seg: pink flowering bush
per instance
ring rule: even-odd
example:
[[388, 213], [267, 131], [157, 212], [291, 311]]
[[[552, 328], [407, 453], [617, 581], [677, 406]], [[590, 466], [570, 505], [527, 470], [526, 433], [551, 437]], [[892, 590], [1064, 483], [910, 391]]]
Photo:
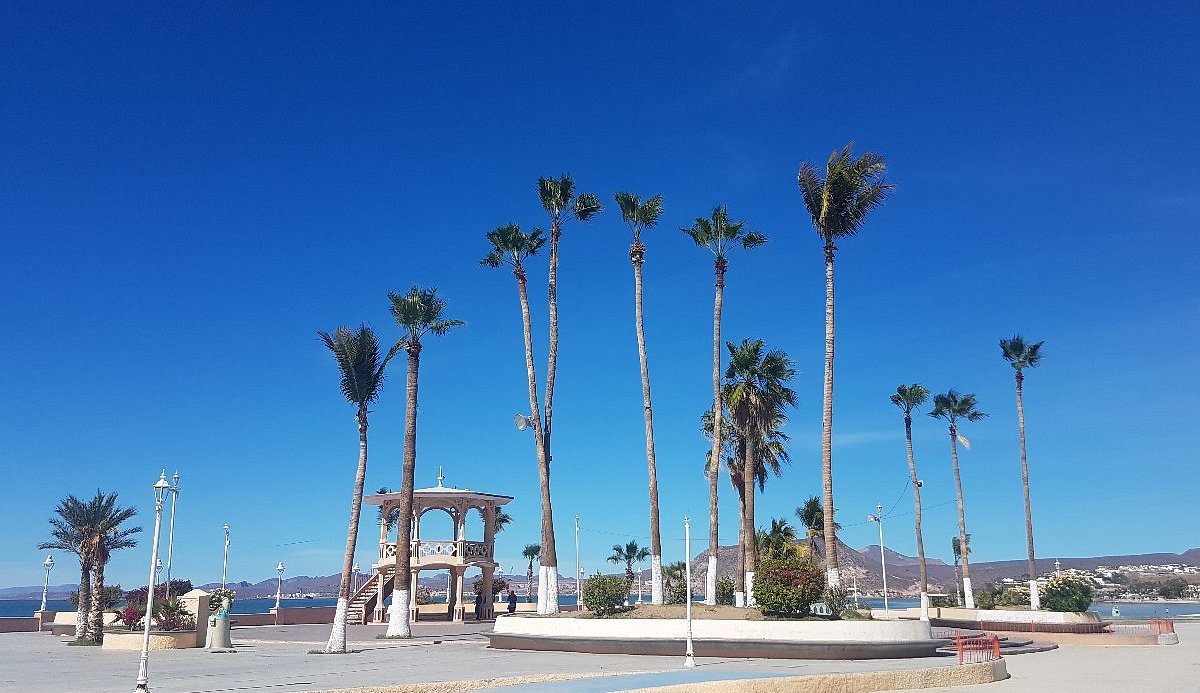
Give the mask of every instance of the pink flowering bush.
[[808, 616], [811, 604], [821, 600], [825, 587], [825, 579], [820, 569], [808, 560], [792, 557], [763, 559], [754, 576], [753, 595], [763, 613]]

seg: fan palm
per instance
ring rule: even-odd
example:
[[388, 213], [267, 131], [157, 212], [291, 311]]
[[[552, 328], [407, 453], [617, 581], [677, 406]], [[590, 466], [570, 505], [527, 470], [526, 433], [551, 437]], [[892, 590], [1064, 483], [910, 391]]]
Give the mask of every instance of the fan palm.
[[904, 413], [904, 419], [906, 439], [906, 450], [911, 483], [914, 495], [916, 548], [918, 555], [920, 586], [920, 619], [928, 621], [928, 583], [926, 563], [923, 544], [922, 521], [922, 508], [920, 492], [921, 484], [917, 476], [912, 441], [912, 412], [918, 407], [925, 403], [929, 395], [928, 389], [918, 384], [898, 386], [895, 394], [891, 394], [890, 401]]
[[[823, 514], [821, 499], [817, 496], [809, 496], [802, 505], [795, 508], [794, 513], [797, 518], [805, 529], [805, 535], [809, 549], [809, 553], [815, 560], [816, 552], [815, 538], [822, 536], [824, 527]], [[835, 531], [840, 531], [841, 525], [835, 522], [834, 527]]]
[[643, 321], [643, 267], [646, 248], [641, 242], [641, 233], [657, 224], [663, 210], [661, 194], [643, 201], [635, 194], [619, 191], [615, 197], [623, 220], [632, 231], [633, 239], [629, 252], [634, 271], [635, 285], [635, 322], [644, 407], [644, 422], [649, 483], [651, 575], [651, 603], [658, 605], [663, 603], [661, 548], [659, 524], [659, 507], [654, 438], [653, 413]]
[[76, 632], [74, 637], [78, 640], [86, 638], [90, 634], [91, 580], [92, 561], [85, 547], [84, 534], [82, 528], [85, 524], [84, 511], [84, 503], [73, 495], [69, 495], [60, 501], [54, 512], [59, 516], [50, 518], [51, 532], [51, 540], [39, 544], [37, 548], [41, 550], [49, 549], [66, 551], [75, 554], [79, 560], [81, 573], [77, 595]]
[[367, 464], [367, 439], [369, 406], [376, 401], [382, 389], [386, 365], [396, 354], [401, 345], [394, 345], [386, 354], [381, 356], [378, 339], [370, 326], [362, 324], [356, 331], [342, 325], [331, 333], [317, 332], [318, 336], [333, 355], [338, 368], [340, 389], [348, 402], [355, 407], [359, 438], [359, 455], [350, 511], [350, 517], [338, 599], [332, 629], [325, 649], [327, 653], [346, 653], [347, 612]]
[[[826, 274], [826, 315], [822, 429], [822, 458], [824, 529], [826, 546], [835, 546], [833, 486], [832, 481], [832, 433], [834, 338], [834, 261], [838, 240], [858, 234], [871, 211], [882, 204], [895, 187], [884, 181], [887, 166], [880, 155], [870, 152], [854, 157], [851, 143], [830, 155], [823, 179], [815, 166], [807, 162], [801, 163], [798, 174], [798, 186], [814, 227], [823, 242]], [[827, 558], [827, 581], [831, 587], [840, 584], [836, 551], [829, 551]]]
[[551, 441], [554, 391], [555, 387], [558, 344], [557, 272], [559, 261], [559, 242], [561, 237], [564, 217], [585, 222], [603, 210], [599, 200], [593, 193], [576, 193], [574, 179], [566, 173], [557, 178], [541, 176], [538, 180], [538, 192], [540, 201], [550, 220], [550, 249], [548, 283], [549, 337], [545, 396], [544, 403], [545, 412], [544, 437], [547, 456], [551, 456]]
[[524, 260], [535, 255], [544, 246], [545, 238], [541, 228], [525, 234], [515, 223], [490, 231], [486, 237], [493, 248], [481, 262], [485, 267], [497, 268], [503, 265], [511, 266], [517, 282], [521, 311], [529, 398], [531, 413], [530, 422], [533, 429], [538, 465], [541, 501], [541, 560], [539, 590], [538, 613], [556, 613], [558, 609], [557, 561], [550, 490], [550, 459], [546, 445], [545, 430], [538, 399], [532, 340], [532, 331]]
[[[721, 364], [721, 328], [725, 279], [728, 265], [727, 252], [732, 246], [739, 245], [747, 250], [766, 243], [766, 237], [756, 231], [744, 231], [745, 221], [733, 221], [729, 219], [727, 206], [723, 205], [714, 208], [709, 218], [697, 217], [691, 228], [682, 229], [697, 245], [708, 249], [713, 253], [716, 276], [713, 327], [713, 412], [715, 424], [712, 436], [712, 459], [719, 459], [723, 443], [723, 421], [716, 415], [722, 410], [720, 386]], [[705, 587], [705, 604], [716, 605], [718, 534], [718, 483], [716, 471], [720, 467], [713, 465], [709, 477], [709, 553]]]
[[635, 577], [635, 573], [633, 567], [635, 563], [640, 563], [652, 555], [649, 548], [639, 546], [635, 540], [631, 540], [623, 546], [618, 544], [613, 545], [611, 554], [606, 560], [611, 563], [618, 564], [624, 563], [626, 568], [625, 574], [627, 582], [627, 593], [632, 587]]
[[[795, 392], [785, 385], [795, 376], [794, 364], [783, 351], [766, 349], [763, 340], [744, 339], [740, 345], [726, 343], [731, 357], [725, 375], [726, 382], [722, 396], [728, 407], [736, 430], [744, 441], [742, 470], [756, 469], [756, 454], [763, 448], [769, 432], [780, 427], [786, 421], [785, 408], [795, 406], [796, 400]], [[745, 587], [747, 596], [753, 594], [753, 576], [757, 566], [757, 552], [754, 543], [754, 486], [756, 474], [744, 472], [742, 478], [745, 495], [745, 502], [743, 542], [745, 546]], [[752, 597], [747, 597], [747, 603], [752, 605]]]
[[410, 612], [408, 607], [415, 585], [410, 586], [412, 514], [416, 453], [418, 379], [423, 336], [427, 335], [442, 336], [455, 327], [463, 325], [463, 321], [444, 317], [446, 301], [438, 296], [435, 288], [425, 289], [414, 285], [407, 294], [389, 293], [390, 309], [395, 322], [405, 332], [394, 348], [403, 348], [407, 355], [406, 418], [402, 472], [401, 497], [398, 512], [403, 521], [398, 522], [397, 531], [395, 580], [396, 594], [392, 601], [400, 607], [392, 609], [387, 632], [388, 637], [411, 638]]
[[528, 560], [527, 577], [527, 601], [533, 601], [532, 593], [533, 577], [533, 562], [541, 558], [541, 545], [537, 544], [527, 544], [522, 551], [522, 557]]
[[1028, 472], [1023, 397], [1023, 369], [1039, 366], [1041, 359], [1040, 349], [1045, 342], [1027, 343], [1019, 334], [1010, 339], [999, 342], [1003, 358], [1010, 363], [1015, 370], [1016, 390], [1016, 400], [1020, 443], [1021, 469], [1024, 500], [1027, 541], [1027, 553], [1031, 608], [1040, 609], [1040, 599], [1038, 591]]
[[[958, 434], [958, 421], [963, 420], [974, 422], [985, 418], [987, 414], [977, 409], [976, 397], [972, 394], [961, 394], [952, 389], [945, 393], [934, 396], [934, 408], [928, 415], [947, 421], [951, 443], [953, 472], [956, 486], [959, 530], [960, 541], [965, 545], [967, 540], [965, 513], [958, 457], [957, 447], [960, 440], [969, 447], [967, 440]], [[967, 608], [974, 608], [974, 599], [971, 584], [968, 558], [965, 551], [962, 555], [962, 583]]]

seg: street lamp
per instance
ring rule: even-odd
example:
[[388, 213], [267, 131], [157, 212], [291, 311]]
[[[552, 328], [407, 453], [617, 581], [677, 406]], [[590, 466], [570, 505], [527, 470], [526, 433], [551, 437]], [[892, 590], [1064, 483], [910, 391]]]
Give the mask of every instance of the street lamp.
[[280, 610], [282, 576], [285, 571], [285, 565], [281, 560], [275, 568], [277, 573], [277, 591], [275, 609]]
[[227, 522], [223, 526], [225, 534], [224, 553], [222, 571], [222, 590], [225, 590], [227, 582], [227, 566], [230, 541], [230, 528]]
[[359, 563], [355, 562], [352, 567], [352, 593], [356, 594], [358, 590], [358, 584], [360, 565]]
[[45, 612], [47, 605], [48, 579], [50, 572], [54, 566], [54, 558], [48, 554], [43, 564], [45, 571], [43, 593], [39, 611]]
[[152, 586], [148, 591], [144, 631], [139, 666], [139, 671], [135, 687], [135, 693], [141, 692], [148, 693], [148, 653], [153, 610], [154, 594], [153, 587], [157, 568], [159, 564], [158, 554], [163, 503], [165, 496], [170, 486], [167, 481], [164, 468], [159, 479], [153, 486], [155, 502], [155, 522], [148, 582]]
[[161, 573], [163, 569], [163, 564], [160, 558], [159, 560], [156, 561], [155, 568], [155, 582], [152, 588], [156, 589], [160, 581]]
[[690, 519], [686, 514], [684, 518], [685, 534], [685, 592], [686, 614], [686, 642], [684, 666], [690, 668], [695, 666], [692, 633], [692, 608], [691, 575], [690, 566], [691, 562], [690, 539]]
[[177, 470], [172, 477], [173, 484], [169, 490], [172, 495], [172, 501], [170, 513], [168, 540], [168, 548], [166, 569], [167, 573], [166, 588], [166, 599], [169, 601], [171, 597], [171, 585], [173, 558], [173, 532], [175, 520], [175, 514], [178, 492], [179, 494], [179, 482], [180, 476]]
[[882, 506], [881, 504], [876, 504], [877, 514], [872, 515], [868, 514], [869, 521], [878, 523], [879, 527], [880, 541], [881, 564], [883, 583], [883, 594], [885, 618], [889, 618], [888, 599], [886, 565], [884, 544]]

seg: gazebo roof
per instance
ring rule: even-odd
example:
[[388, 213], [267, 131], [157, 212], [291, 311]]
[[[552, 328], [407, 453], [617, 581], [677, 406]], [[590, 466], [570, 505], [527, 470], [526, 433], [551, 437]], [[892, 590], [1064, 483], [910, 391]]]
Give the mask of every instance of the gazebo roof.
[[[413, 490], [414, 502], [427, 506], [434, 503], [458, 500], [464, 500], [490, 503], [498, 507], [511, 501], [514, 497], [443, 486], [442, 482], [444, 478], [439, 467], [438, 486]], [[377, 494], [364, 497], [364, 502], [370, 505], [382, 505], [400, 500], [402, 494], [398, 492], [383, 494]]]

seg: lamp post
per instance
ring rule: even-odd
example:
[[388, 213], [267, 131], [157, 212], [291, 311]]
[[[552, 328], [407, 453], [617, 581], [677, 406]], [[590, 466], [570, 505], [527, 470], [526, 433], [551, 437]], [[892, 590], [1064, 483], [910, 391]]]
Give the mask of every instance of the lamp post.
[[148, 591], [146, 612], [139, 666], [139, 671], [135, 687], [135, 693], [149, 691], [148, 682], [148, 653], [153, 610], [154, 594], [153, 588], [157, 567], [159, 565], [158, 554], [163, 503], [165, 496], [170, 486], [167, 481], [164, 468], [159, 479], [153, 486], [155, 502], [155, 523], [148, 581], [151, 587]]
[[686, 645], [684, 666], [690, 668], [695, 666], [692, 636], [692, 604], [690, 563], [691, 559], [690, 546], [690, 519], [686, 514], [684, 519], [685, 533], [685, 582], [686, 626]]
[[575, 552], [576, 556], [575, 567], [575, 571], [576, 575], [575, 588], [577, 604], [577, 610], [582, 609], [582, 601], [581, 597], [579, 576], [581, 571], [580, 566], [579, 517], [576, 513], [575, 518]]
[[48, 579], [50, 572], [54, 566], [54, 560], [51, 554], [47, 556], [43, 563], [43, 566], [45, 570], [43, 592], [39, 611], [45, 612], [47, 605]]
[[352, 593], [356, 594], [358, 590], [358, 586], [359, 574], [360, 567], [359, 563], [355, 562], [352, 567]]
[[222, 570], [222, 590], [225, 590], [227, 582], [227, 566], [230, 541], [230, 528], [227, 522], [223, 526], [225, 534], [223, 563]]
[[275, 568], [277, 573], [277, 591], [275, 608], [277, 611], [280, 609], [282, 576], [285, 571], [285, 565], [281, 560]]
[[155, 566], [155, 575], [153, 588], [157, 589], [157, 586], [160, 582], [160, 578], [163, 568], [163, 564], [161, 559], [157, 559]]
[[883, 527], [882, 504], [876, 504], [877, 514], [868, 516], [869, 521], [877, 522], [879, 526], [881, 561], [881, 566], [883, 582], [883, 595], [885, 618], [889, 618], [888, 599], [886, 565], [884, 543]]
[[166, 599], [169, 601], [171, 597], [171, 587], [173, 556], [173, 532], [175, 520], [175, 514], [179, 485], [180, 476], [177, 470], [172, 477], [172, 485], [169, 490], [172, 495], [172, 500], [169, 523], [167, 556], [166, 571], [167, 578], [166, 583]]

